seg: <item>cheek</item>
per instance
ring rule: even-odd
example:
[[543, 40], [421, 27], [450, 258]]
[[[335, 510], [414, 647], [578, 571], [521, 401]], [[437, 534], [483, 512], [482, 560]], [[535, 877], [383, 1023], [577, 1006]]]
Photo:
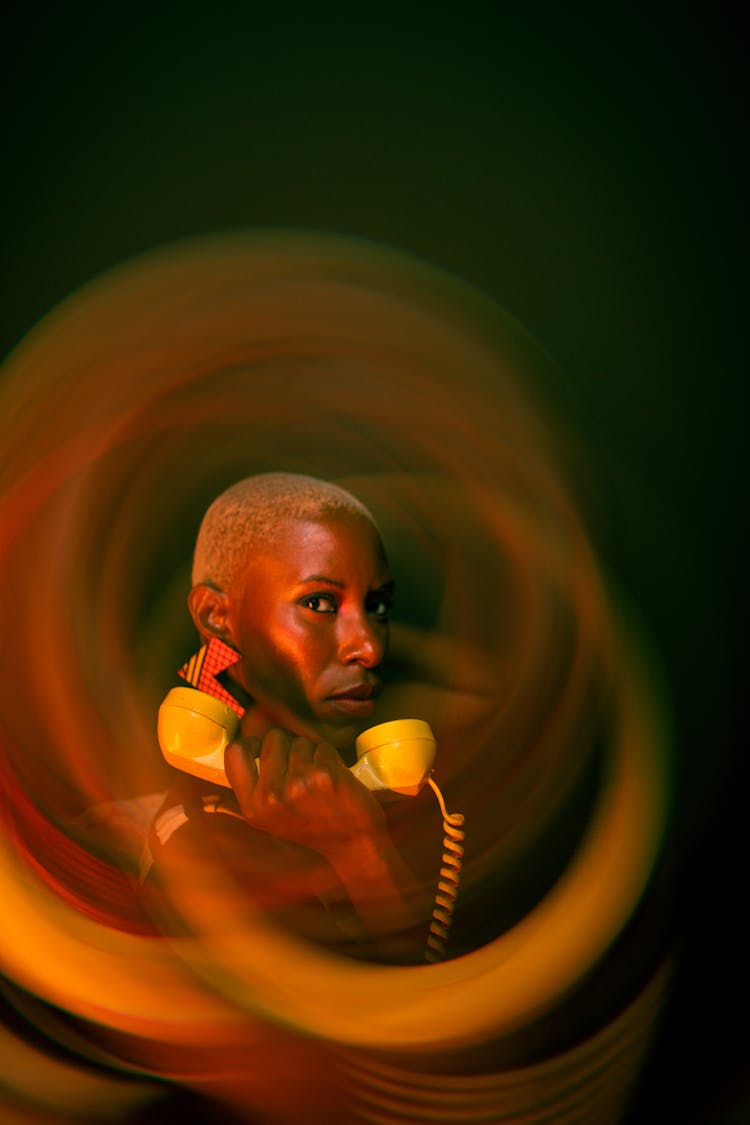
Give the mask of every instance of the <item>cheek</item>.
[[292, 615], [266, 624], [262, 630], [251, 626], [242, 634], [241, 645], [245, 658], [243, 662], [247, 690], [253, 695], [253, 685], [267, 693], [287, 697], [290, 702], [304, 694], [304, 688], [313, 688], [330, 659], [329, 643], [321, 631], [302, 625]]
[[314, 629], [298, 628], [284, 627], [272, 639], [273, 648], [278, 660], [279, 666], [285, 668], [300, 683], [313, 684], [324, 670], [329, 658], [327, 641]]

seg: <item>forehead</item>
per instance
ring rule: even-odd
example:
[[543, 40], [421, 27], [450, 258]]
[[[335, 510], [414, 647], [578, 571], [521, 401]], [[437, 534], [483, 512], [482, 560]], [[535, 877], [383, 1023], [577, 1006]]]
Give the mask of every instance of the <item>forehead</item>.
[[325, 577], [342, 582], [362, 582], [369, 586], [378, 586], [388, 579], [388, 567], [384, 549], [376, 528], [366, 517], [358, 514], [338, 512], [332, 515], [311, 519], [287, 519], [278, 527], [271, 542], [264, 544], [259, 552], [248, 561], [248, 572], [261, 570], [272, 579], [288, 582], [300, 582], [309, 577]]

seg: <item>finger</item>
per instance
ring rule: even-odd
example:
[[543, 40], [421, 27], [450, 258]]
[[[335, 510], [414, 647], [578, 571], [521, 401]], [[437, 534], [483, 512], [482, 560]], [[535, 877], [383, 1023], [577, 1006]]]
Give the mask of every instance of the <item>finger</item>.
[[243, 814], [247, 815], [251, 806], [253, 795], [258, 782], [258, 770], [256, 764], [256, 759], [260, 751], [260, 740], [253, 736], [246, 736], [234, 741], [227, 746], [224, 757], [224, 766], [227, 777]]
[[279, 728], [272, 728], [263, 739], [260, 752], [260, 792], [264, 795], [271, 794], [280, 800], [283, 792], [288, 765], [291, 736], [285, 731]]
[[289, 752], [288, 765], [286, 778], [287, 784], [292, 781], [305, 782], [309, 777], [313, 766], [314, 744], [311, 739], [304, 737], [293, 738]]
[[313, 756], [313, 763], [333, 777], [341, 776], [341, 773], [347, 768], [337, 750], [331, 744], [324, 742], [320, 742], [315, 748]]

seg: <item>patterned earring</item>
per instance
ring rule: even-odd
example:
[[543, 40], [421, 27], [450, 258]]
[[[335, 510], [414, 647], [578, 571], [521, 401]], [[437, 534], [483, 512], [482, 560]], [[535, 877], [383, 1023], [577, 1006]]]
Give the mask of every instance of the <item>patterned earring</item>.
[[243, 658], [238, 651], [217, 637], [213, 637], [178, 670], [178, 675], [194, 687], [222, 701], [234, 711], [241, 719], [247, 710], [219, 682], [216, 677], [228, 668], [238, 663]]

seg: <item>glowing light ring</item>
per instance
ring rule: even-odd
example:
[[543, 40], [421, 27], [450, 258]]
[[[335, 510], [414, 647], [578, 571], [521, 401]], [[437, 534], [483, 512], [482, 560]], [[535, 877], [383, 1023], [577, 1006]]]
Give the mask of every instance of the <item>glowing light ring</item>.
[[[464, 479], [484, 480], [493, 453], [520, 477], [526, 490], [553, 497], [565, 520], [569, 514], [565, 498], [531, 448], [493, 448], [492, 411], [482, 434], [462, 434], [447, 379], [466, 362], [478, 372], [476, 384], [461, 391], [482, 412], [481, 385], [502, 384], [503, 407], [524, 420], [522, 439], [533, 442], [533, 420], [491, 355], [495, 313], [466, 290], [390, 254], [373, 251], [369, 262], [357, 243], [232, 237], [154, 257], [80, 293], [26, 340], [10, 361], [1, 395], [10, 452], [0, 520], [0, 557], [60, 484], [94, 468], [105, 453], [147, 436], [169, 449], [183, 426], [198, 425], [189, 392], [207, 384], [215, 358], [221, 371], [256, 362], [267, 384], [266, 360], [309, 356], [322, 341], [325, 361], [345, 366], [365, 345], [372, 367], [361, 366], [364, 384], [376, 387], [379, 363], [389, 371], [386, 392], [405, 380], [403, 425], [415, 431], [421, 456], [440, 465], [460, 436]], [[256, 1015], [342, 1043], [418, 1049], [470, 1042], [513, 1029], [554, 1003], [602, 956], [639, 899], [656, 856], [665, 813], [664, 734], [657, 696], [641, 664], [642, 646], [630, 643], [617, 621], [623, 648], [610, 654], [621, 724], [610, 753], [608, 780], [582, 847], [553, 891], [513, 929], [483, 949], [457, 961], [414, 969], [369, 968], [324, 955], [257, 920], [251, 931], [225, 936], [206, 932], [205, 919], [193, 918], [197, 939], [137, 938], [97, 925], [73, 911], [39, 884], [7, 839], [0, 841], [0, 895], [8, 925], [0, 931], [0, 964], [13, 980], [70, 1011], [117, 1029], [200, 1046], [206, 1035], [231, 1042]], [[47, 640], [59, 674], [51, 681], [44, 666], [29, 662], [38, 699], [46, 699], [73, 765], [83, 723], [74, 698], [85, 681], [77, 677], [63, 612], [49, 620], [41, 603], [31, 623]], [[55, 404], [63, 402], [72, 376], [108, 377], [100, 398], [81, 393], [71, 432], [56, 432]], [[133, 689], [121, 706], [129, 725], [113, 748], [148, 745], [150, 724]], [[585, 584], [591, 576], [584, 544], [578, 544], [584, 567], [570, 598], [591, 631], [601, 626]], [[125, 595], [126, 563], [115, 553], [109, 561], [104, 593]], [[200, 419], [219, 423], [229, 415], [230, 389], [225, 379], [219, 400], [209, 400]], [[76, 544], [63, 534], [68, 509], [57, 513], [66, 574], [75, 574]], [[272, 401], [242, 405], [253, 423], [276, 417]], [[418, 431], [424, 402], [438, 403], [436, 430]], [[519, 587], [529, 549], [520, 520], [516, 541]], [[192, 286], [207, 309], [192, 338]], [[576, 691], [583, 692], [593, 644], [576, 667]], [[373, 402], [370, 423], [387, 425], [389, 402]], [[538, 637], [526, 636], [521, 656], [540, 659]], [[174, 292], [179, 315], [165, 317], [164, 292]], [[325, 301], [313, 308], [308, 283], [325, 288]], [[86, 490], [70, 504], [86, 516]], [[366, 307], [370, 315], [362, 336], [354, 328]], [[542, 559], [546, 541], [541, 535], [531, 548]], [[429, 348], [421, 352], [419, 334], [430, 331]], [[248, 323], [248, 293], [259, 300]], [[34, 396], [44, 395], [44, 426]], [[102, 330], [96, 339], [86, 332], [93, 322]], [[55, 950], [54, 959], [40, 958], [39, 949]], [[63, 607], [68, 590], [53, 591]]]

